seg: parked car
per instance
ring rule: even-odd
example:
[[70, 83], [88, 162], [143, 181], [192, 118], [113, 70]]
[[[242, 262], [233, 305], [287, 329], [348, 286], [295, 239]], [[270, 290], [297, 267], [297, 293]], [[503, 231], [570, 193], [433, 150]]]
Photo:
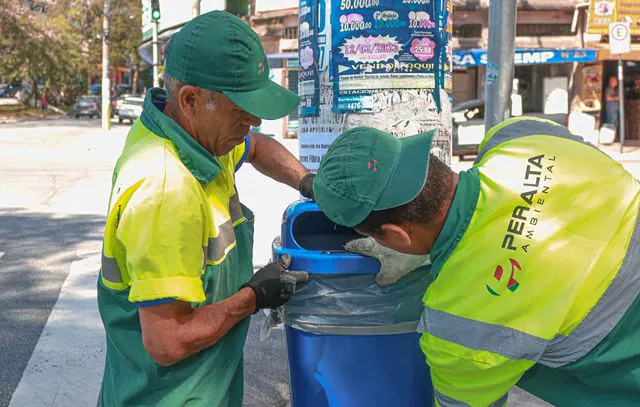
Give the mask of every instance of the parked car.
[[[452, 145], [453, 155], [462, 158], [467, 155], [477, 155], [479, 145], [485, 137], [485, 104], [484, 100], [479, 99], [463, 102], [454, 106], [452, 110], [453, 126], [453, 141]], [[565, 126], [568, 124], [568, 114], [560, 114], [525, 113], [525, 116], [538, 117], [550, 120]]]
[[118, 119], [119, 123], [123, 123], [124, 120], [128, 120], [132, 124], [134, 120], [138, 119], [142, 112], [144, 99], [141, 97], [133, 96], [129, 96], [124, 99], [121, 106], [118, 111]]
[[99, 96], [86, 95], [88, 96], [82, 96], [78, 98], [74, 106], [74, 116], [76, 119], [82, 116], [87, 116], [90, 118], [98, 117], [99, 119], [101, 116], [101, 102]]
[[119, 110], [122, 106], [123, 103], [126, 98], [131, 96], [133, 96], [128, 94], [124, 94], [113, 98], [112, 103], [112, 110], [115, 116], [119, 114]]
[[0, 89], [0, 98], [10, 98], [15, 96], [17, 92], [21, 90], [23, 86], [19, 85], [9, 85]]

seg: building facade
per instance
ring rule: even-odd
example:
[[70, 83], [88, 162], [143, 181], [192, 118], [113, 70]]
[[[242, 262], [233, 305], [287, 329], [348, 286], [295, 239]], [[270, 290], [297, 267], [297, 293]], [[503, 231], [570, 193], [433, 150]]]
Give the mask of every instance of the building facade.
[[[583, 36], [584, 26], [575, 20], [584, 14], [579, 7], [581, 0], [550, 1], [546, 0], [527, 0], [519, 2], [516, 44], [515, 101], [521, 114], [529, 113], [568, 114], [571, 99], [578, 89], [576, 80], [585, 61], [596, 61], [595, 50], [586, 48]], [[489, 0], [454, 0], [453, 22], [454, 26], [453, 53], [453, 85], [454, 105], [483, 98], [486, 57], [489, 31], [488, 22]], [[290, 1], [289, 7], [277, 9], [259, 10], [250, 19], [252, 26], [262, 39], [272, 67], [283, 70], [275, 73], [281, 78], [283, 85], [295, 90], [298, 66], [297, 57], [298, 11], [295, 1]], [[286, 129], [289, 136], [295, 136], [295, 116]]]
[[[591, 0], [581, 6], [583, 13], [583, 22], [586, 26], [584, 40], [587, 46], [597, 49], [598, 61], [589, 67], [590, 72], [582, 78], [587, 90], [596, 77], [600, 80], [595, 84], [594, 98], [600, 102], [600, 110], [598, 116], [599, 122], [614, 125], [615, 116], [623, 117], [625, 122], [625, 145], [640, 145], [640, 0]], [[630, 52], [621, 55], [613, 54], [610, 49], [609, 34], [609, 24], [614, 22], [628, 22], [631, 36], [631, 43]], [[623, 69], [623, 86], [624, 90], [621, 96], [625, 101], [625, 108], [624, 115], [615, 114], [615, 103], [607, 108], [606, 94], [613, 92], [607, 89], [612, 77], [617, 76], [619, 58]]]
[[[250, 17], [250, 24], [261, 39], [270, 64], [272, 80], [294, 92], [298, 93], [298, 74], [299, 70], [298, 55], [298, 0], [277, 0], [273, 1], [257, 0], [255, 6], [255, 11]], [[296, 138], [298, 133], [298, 112], [294, 111], [287, 117], [279, 120], [269, 121], [264, 121], [260, 129], [263, 133], [290, 138]]]
[[[582, 112], [592, 117], [595, 131], [606, 121], [604, 93], [608, 78], [616, 72], [617, 57], [609, 52], [608, 36], [596, 25], [603, 22], [603, 13], [611, 12], [613, 18], [620, 18], [616, 10], [626, 4], [627, 9], [640, 8], [640, 1], [634, 0], [518, 0], [514, 86], [512, 101], [512, 114], [556, 115], [557, 121], [569, 123], [569, 113], [576, 111]], [[489, 0], [452, 0], [454, 8], [453, 19], [453, 107], [465, 103], [482, 103], [486, 72], [486, 53], [489, 35]], [[291, 90], [298, 91], [298, 0], [251, 0], [248, 22], [261, 38], [272, 69], [272, 79]], [[191, 7], [181, 2], [161, 2], [162, 15], [172, 17], [161, 21], [160, 39], [163, 43], [191, 17]], [[286, 137], [296, 137], [298, 121], [296, 111], [287, 118], [271, 122], [266, 120], [261, 129], [266, 133]], [[625, 55], [626, 87], [632, 90], [636, 77], [640, 78], [640, 45], [633, 45], [631, 53]], [[201, 12], [224, 8], [224, 0], [201, 0]], [[629, 18], [634, 28], [634, 42], [640, 38], [640, 16]], [[150, 58], [150, 38], [141, 46], [141, 54]], [[150, 34], [148, 25], [142, 28], [147, 38]], [[630, 117], [636, 117], [634, 112], [640, 107], [631, 107]]]
[[[568, 98], [573, 89], [579, 61], [586, 60], [585, 49], [578, 26], [574, 22], [578, 0], [550, 1], [544, 0], [518, 1], [518, 8], [515, 44], [516, 52], [515, 58], [514, 93], [520, 96], [522, 113], [542, 113], [547, 112], [568, 113]], [[486, 73], [486, 50], [488, 45], [489, 31], [488, 23], [489, 7], [488, 1], [467, 0], [454, 0], [454, 12], [453, 16], [454, 32], [453, 46], [454, 52], [454, 104], [484, 97], [484, 80]]]

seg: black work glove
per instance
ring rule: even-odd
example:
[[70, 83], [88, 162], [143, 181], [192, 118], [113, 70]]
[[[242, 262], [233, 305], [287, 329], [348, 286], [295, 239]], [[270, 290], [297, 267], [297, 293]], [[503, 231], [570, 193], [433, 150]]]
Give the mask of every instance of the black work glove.
[[291, 298], [295, 291], [297, 283], [307, 281], [309, 275], [304, 272], [291, 272], [287, 270], [291, 262], [291, 257], [288, 255], [283, 255], [280, 261], [270, 263], [261, 269], [253, 275], [249, 282], [245, 283], [241, 288], [250, 287], [254, 292], [256, 296], [256, 311], [266, 308], [275, 309], [285, 304]]
[[311, 173], [307, 173], [301, 180], [299, 184], [299, 191], [302, 196], [310, 200], [314, 200], [313, 185], [315, 174]]

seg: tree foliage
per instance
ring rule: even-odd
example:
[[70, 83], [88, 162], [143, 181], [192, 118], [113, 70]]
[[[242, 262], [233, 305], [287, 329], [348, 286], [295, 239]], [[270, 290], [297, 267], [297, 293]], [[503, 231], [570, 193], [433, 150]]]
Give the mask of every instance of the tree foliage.
[[[0, 77], [6, 80], [18, 80], [27, 79], [33, 96], [38, 97], [38, 83], [45, 83], [44, 88], [51, 100], [57, 100], [62, 103], [72, 101], [78, 95], [87, 91], [87, 77], [99, 75], [102, 52], [102, 38], [103, 2], [94, 0], [59, 0], [50, 3], [43, 13], [29, 8], [30, 1], [0, 0]], [[118, 0], [111, 0], [111, 11], [109, 40], [110, 50], [110, 62], [112, 66], [136, 66], [140, 62], [137, 53], [137, 48], [141, 41], [140, 5], [138, 1]]]

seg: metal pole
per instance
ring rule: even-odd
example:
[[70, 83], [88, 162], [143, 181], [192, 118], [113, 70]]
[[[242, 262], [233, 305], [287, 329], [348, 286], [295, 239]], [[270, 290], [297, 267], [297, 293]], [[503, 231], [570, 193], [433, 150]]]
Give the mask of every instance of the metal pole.
[[487, 131], [494, 126], [508, 118], [513, 82], [515, 41], [516, 27], [517, 0], [491, 0], [489, 11], [489, 36], [487, 68], [485, 91], [485, 127]]
[[103, 14], [102, 59], [102, 102], [101, 113], [102, 129], [110, 130], [111, 125], [110, 114], [111, 110], [110, 95], [110, 77], [109, 54], [109, 28], [110, 6], [110, 0], [103, 0]]
[[159, 87], [158, 66], [158, 21], [154, 20], [152, 27], [152, 39], [153, 61], [153, 87]]
[[619, 117], [620, 145], [620, 153], [622, 154], [623, 152], [625, 136], [625, 116], [624, 93], [624, 68], [622, 58], [622, 54], [619, 55], [618, 64], [619, 98]]

